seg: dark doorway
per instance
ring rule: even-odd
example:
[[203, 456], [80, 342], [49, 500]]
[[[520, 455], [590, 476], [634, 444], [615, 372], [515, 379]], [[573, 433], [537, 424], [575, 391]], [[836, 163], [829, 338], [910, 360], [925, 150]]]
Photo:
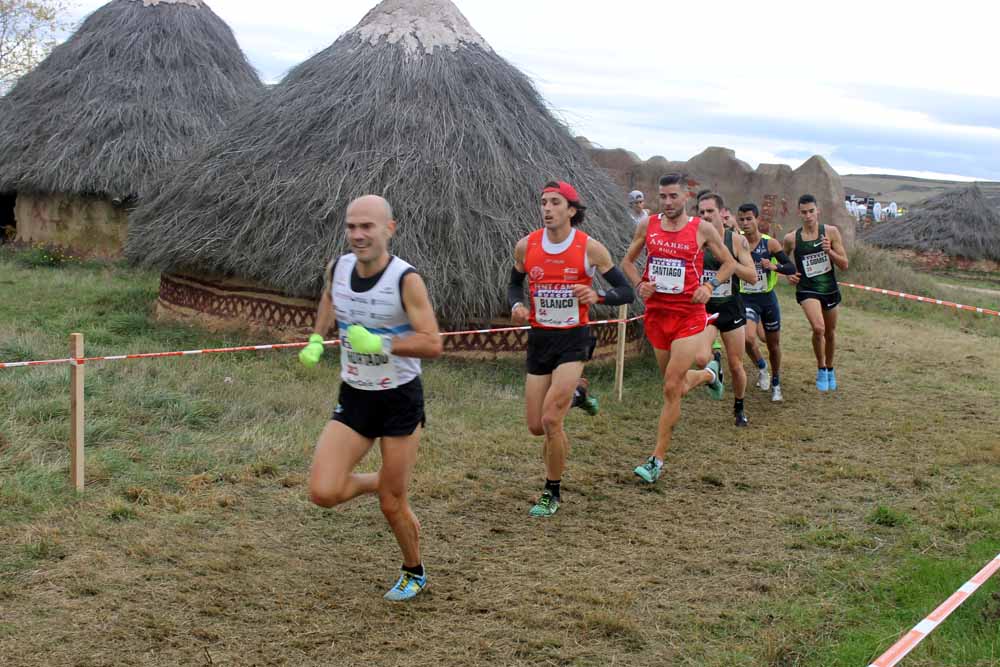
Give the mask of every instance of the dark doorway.
[[16, 230], [15, 209], [16, 193], [0, 193], [0, 243], [4, 243], [14, 239]]

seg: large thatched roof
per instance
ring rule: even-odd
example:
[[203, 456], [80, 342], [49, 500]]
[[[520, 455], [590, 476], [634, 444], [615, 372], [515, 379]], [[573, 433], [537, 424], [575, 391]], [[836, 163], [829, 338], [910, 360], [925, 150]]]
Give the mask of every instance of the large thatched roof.
[[978, 186], [972, 186], [948, 191], [924, 201], [910, 210], [902, 221], [891, 221], [878, 224], [861, 236], [865, 241], [885, 248], [903, 248], [921, 251], [940, 251], [948, 255], [978, 260], [986, 259], [1000, 261], [1000, 214], [987, 202]]
[[186, 167], [165, 179], [163, 190], [140, 206], [133, 219], [127, 250], [128, 258], [169, 271], [190, 271], [248, 279], [296, 296], [317, 296], [322, 268], [329, 257], [344, 251], [343, 217], [349, 200], [366, 193], [383, 194], [392, 203], [400, 227], [391, 250], [417, 266], [428, 280], [440, 314], [451, 322], [504, 313], [503, 295], [516, 239], [540, 225], [539, 190], [547, 179], [570, 180], [590, 208], [583, 228], [607, 244], [620, 258], [632, 231], [621, 190], [588, 157], [549, 110], [530, 81], [491, 49], [449, 0], [385, 0], [331, 46], [292, 70], [278, 86]]
[[113, 0], [87, 17], [77, 31], [34, 70], [22, 78], [6, 97], [8, 112], [0, 129], [0, 190], [94, 194], [123, 199], [142, 194], [149, 180], [169, 162], [185, 157], [194, 145], [215, 134], [228, 118], [264, 93], [262, 84], [239, 47], [229, 27], [200, 0]]

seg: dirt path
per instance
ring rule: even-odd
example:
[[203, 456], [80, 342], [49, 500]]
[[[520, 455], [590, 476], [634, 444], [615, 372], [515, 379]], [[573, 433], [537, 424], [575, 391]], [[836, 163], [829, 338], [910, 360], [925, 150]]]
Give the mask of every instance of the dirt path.
[[996, 298], [1000, 298], [1000, 290], [953, 284], [944, 282], [936, 282], [935, 286], [955, 290], [960, 290], [987, 295]]
[[[950, 328], [843, 308], [840, 327], [839, 392], [817, 394], [809, 334], [800, 310], [785, 302], [785, 404], [773, 405], [751, 384], [746, 404], [752, 428], [738, 431], [732, 426], [730, 390], [721, 404], [700, 392], [688, 397], [663, 479], [654, 487], [643, 487], [630, 472], [650, 450], [661, 394], [649, 356], [629, 363], [624, 405], [610, 399], [612, 368], [595, 366], [587, 371], [602, 397], [603, 413], [592, 420], [574, 411], [567, 428], [573, 443], [563, 507], [552, 521], [529, 520], [527, 512], [542, 484], [539, 442], [524, 431], [519, 384], [501, 379], [517, 375], [504, 365], [427, 364], [429, 422], [415, 479], [414, 505], [423, 523], [423, 542], [431, 585], [426, 595], [403, 607], [380, 600], [399, 563], [396, 547], [374, 500], [368, 498], [330, 512], [309, 505], [303, 485], [309, 450], [302, 442], [281, 444], [289, 462], [272, 474], [265, 468], [233, 480], [207, 471], [201, 483], [177, 478], [174, 488], [142, 495], [137, 482], [115, 478], [95, 485], [84, 499], [29, 526], [0, 527], [0, 560], [10, 562], [34, 543], [58, 544], [50, 556], [33, 546], [33, 564], [0, 581], [0, 654], [10, 667], [136, 665], [428, 666], [475, 665], [649, 666], [826, 665], [809, 647], [821, 645], [843, 620], [836, 606], [838, 590], [820, 588], [823, 574], [849, 562], [878, 574], [879, 558], [897, 538], [867, 521], [878, 505], [900, 508], [934, 536], [930, 549], [946, 552], [956, 540], [940, 516], [966, 476], [994, 489], [1000, 482], [1000, 449], [995, 438], [1000, 412], [991, 378], [1000, 377], [1000, 342]], [[793, 601], [817, 615], [820, 627], [807, 628], [775, 613]], [[132, 518], [108, 518], [126, 498], [135, 500]]]

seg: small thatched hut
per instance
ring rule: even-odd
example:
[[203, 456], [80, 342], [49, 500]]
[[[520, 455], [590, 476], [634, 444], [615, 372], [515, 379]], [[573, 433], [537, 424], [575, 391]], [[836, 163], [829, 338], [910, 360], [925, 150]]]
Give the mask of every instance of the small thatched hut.
[[0, 127], [0, 193], [16, 193], [16, 226], [19, 241], [51, 243], [94, 255], [119, 255], [125, 242], [129, 207], [144, 194], [151, 179], [168, 164], [185, 158], [194, 147], [220, 131], [227, 119], [263, 94], [263, 85], [241, 51], [229, 27], [201, 0], [113, 0], [87, 17], [76, 32], [35, 69], [20, 80], [5, 98], [3, 123]]
[[912, 208], [902, 220], [879, 223], [864, 232], [861, 237], [869, 243], [886, 248], [913, 250], [920, 254], [937, 255], [968, 260], [987, 260], [1000, 263], [1000, 215], [989, 203], [976, 185], [950, 190], [926, 200]]
[[449, 0], [385, 0], [327, 49], [296, 67], [258, 104], [182, 170], [169, 176], [160, 192], [143, 203], [135, 215], [126, 252], [130, 259], [163, 270], [159, 310], [175, 315], [239, 320], [273, 328], [310, 326], [322, 282], [322, 269], [330, 257], [345, 252], [343, 217], [348, 202], [365, 193], [381, 194], [391, 202], [400, 225], [392, 250], [423, 273], [442, 321], [451, 326], [509, 315], [504, 293], [516, 240], [540, 225], [539, 192], [546, 180], [572, 181], [589, 207], [583, 229], [603, 241], [620, 258], [632, 233], [622, 191], [596, 166], [547, 107], [530, 80], [492, 50]]

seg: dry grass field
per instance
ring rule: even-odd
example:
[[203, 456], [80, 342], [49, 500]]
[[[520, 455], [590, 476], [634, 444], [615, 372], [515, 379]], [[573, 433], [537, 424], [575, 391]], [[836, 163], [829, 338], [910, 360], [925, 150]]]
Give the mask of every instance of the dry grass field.
[[[574, 444], [560, 514], [548, 521], [526, 516], [543, 482], [538, 442], [524, 428], [520, 361], [426, 363], [429, 420], [412, 490], [431, 584], [426, 594], [403, 606], [381, 600], [400, 563], [395, 543], [373, 498], [325, 512], [308, 503], [304, 486], [312, 445], [334, 403], [337, 369], [333, 360], [307, 372], [287, 352], [88, 365], [88, 487], [79, 497], [67, 489], [68, 373], [65, 368], [0, 371], [0, 661], [5, 667], [155, 665], [263, 666], [396, 665], [865, 666], [1000, 551], [999, 338], [948, 321], [857, 309], [854, 294], [844, 293], [837, 393], [817, 395], [805, 319], [785, 292], [785, 404], [774, 405], [753, 387], [746, 402], [751, 429], [732, 427], [730, 392], [721, 404], [700, 392], [688, 397], [664, 477], [646, 488], [630, 473], [650, 449], [661, 397], [650, 354], [628, 362], [624, 404], [611, 399], [612, 367], [593, 365], [588, 371], [603, 408], [596, 418], [574, 411], [567, 426]], [[85, 331], [89, 353], [183, 349], [245, 341], [149, 321], [157, 276], [118, 267], [24, 268], [7, 256], [0, 265], [7, 297], [0, 301], [0, 361], [63, 355], [69, 331]], [[904, 662], [909, 667], [1000, 665], [1000, 592], [993, 581]]]

